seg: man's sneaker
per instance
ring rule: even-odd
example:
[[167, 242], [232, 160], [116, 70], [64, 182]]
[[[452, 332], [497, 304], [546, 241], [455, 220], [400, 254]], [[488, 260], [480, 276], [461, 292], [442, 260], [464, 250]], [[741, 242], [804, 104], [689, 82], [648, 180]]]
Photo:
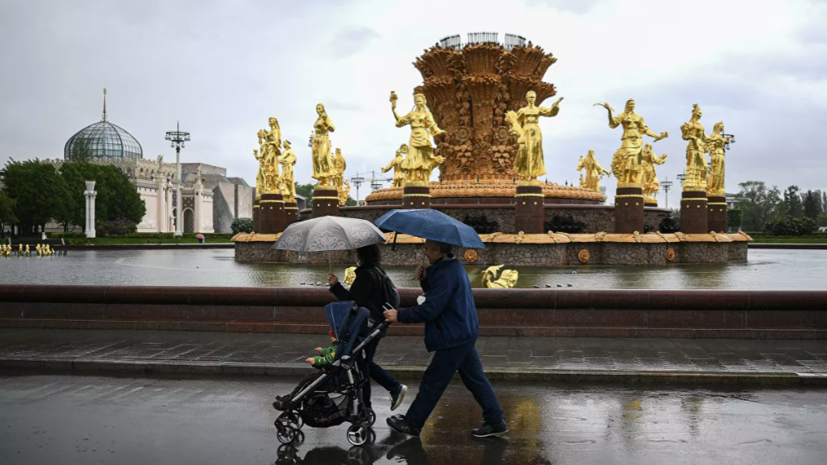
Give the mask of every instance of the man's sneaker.
[[505, 421], [503, 419], [498, 423], [493, 425], [486, 423], [481, 427], [476, 429], [472, 429], [472, 436], [479, 438], [484, 438], [496, 436], [501, 436], [505, 434], [509, 431]]
[[391, 393], [392, 401], [390, 410], [393, 411], [397, 409], [402, 403], [404, 399], [407, 392], [407, 385], [401, 384], [395, 391]]
[[420, 430], [411, 428], [406, 422], [404, 416], [400, 415], [395, 415], [387, 419], [387, 423], [394, 431], [411, 436], [418, 437], [420, 433]]

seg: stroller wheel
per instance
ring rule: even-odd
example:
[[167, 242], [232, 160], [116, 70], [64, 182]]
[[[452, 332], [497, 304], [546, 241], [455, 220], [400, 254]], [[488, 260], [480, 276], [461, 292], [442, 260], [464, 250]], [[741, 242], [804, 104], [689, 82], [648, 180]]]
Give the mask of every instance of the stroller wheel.
[[366, 415], [366, 422], [365, 422], [367, 426], [372, 427], [374, 424], [376, 420], [376, 415], [373, 409], [368, 409]]
[[296, 430], [294, 440], [292, 441], [292, 445], [299, 446], [303, 444], [305, 439], [305, 435], [304, 434], [301, 430]]
[[290, 411], [286, 411], [279, 415], [279, 416], [275, 422], [290, 426], [294, 429], [299, 430], [303, 425], [303, 421], [301, 417], [298, 413]]
[[296, 430], [289, 425], [281, 424], [278, 422], [276, 422], [277, 432], [277, 437], [279, 441], [283, 444], [290, 444], [296, 437]]
[[363, 445], [367, 442], [369, 434], [370, 429], [364, 425], [360, 424], [353, 424], [348, 428], [347, 433], [347, 438], [350, 443], [355, 446], [359, 446]]

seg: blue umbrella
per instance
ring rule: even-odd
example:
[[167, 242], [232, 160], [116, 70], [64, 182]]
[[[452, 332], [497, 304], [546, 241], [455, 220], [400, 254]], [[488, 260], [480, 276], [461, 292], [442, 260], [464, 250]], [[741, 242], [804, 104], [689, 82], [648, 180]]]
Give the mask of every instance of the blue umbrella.
[[486, 248], [477, 232], [469, 226], [456, 220], [451, 217], [433, 209], [412, 209], [400, 210], [394, 209], [377, 219], [374, 223], [377, 227], [389, 231], [410, 235], [429, 240], [446, 243], [466, 248]]

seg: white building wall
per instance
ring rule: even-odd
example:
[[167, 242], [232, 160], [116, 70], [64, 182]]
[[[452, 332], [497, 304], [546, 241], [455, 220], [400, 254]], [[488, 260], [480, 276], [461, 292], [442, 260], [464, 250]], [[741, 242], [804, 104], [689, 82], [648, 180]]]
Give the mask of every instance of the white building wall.
[[200, 232], [205, 233], [214, 233], [213, 220], [213, 196], [206, 192], [201, 197], [202, 201], [201, 210], [201, 217]]
[[149, 187], [137, 186], [137, 189], [146, 208], [146, 212], [142, 220], [137, 227], [137, 231], [142, 233], [159, 232], [158, 217], [158, 189]]

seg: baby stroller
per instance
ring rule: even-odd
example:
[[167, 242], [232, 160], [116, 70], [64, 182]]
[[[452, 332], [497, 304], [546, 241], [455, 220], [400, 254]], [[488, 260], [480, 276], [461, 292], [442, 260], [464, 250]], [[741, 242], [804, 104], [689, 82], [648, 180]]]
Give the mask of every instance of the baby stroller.
[[368, 309], [357, 307], [354, 302], [335, 302], [325, 306], [325, 313], [339, 343], [332, 365], [321, 368], [317, 377], [308, 381], [304, 388], [291, 398], [283, 412], [275, 422], [278, 440], [285, 445], [294, 441], [304, 424], [314, 427], [325, 428], [338, 425], [346, 421], [352, 423], [347, 432], [347, 439], [352, 445], [360, 446], [367, 442], [370, 429], [376, 419], [374, 411], [363, 406], [363, 384], [369, 381], [365, 375], [363, 347], [379, 335], [387, 324], [383, 322], [370, 330], [368, 324], [370, 313]]

